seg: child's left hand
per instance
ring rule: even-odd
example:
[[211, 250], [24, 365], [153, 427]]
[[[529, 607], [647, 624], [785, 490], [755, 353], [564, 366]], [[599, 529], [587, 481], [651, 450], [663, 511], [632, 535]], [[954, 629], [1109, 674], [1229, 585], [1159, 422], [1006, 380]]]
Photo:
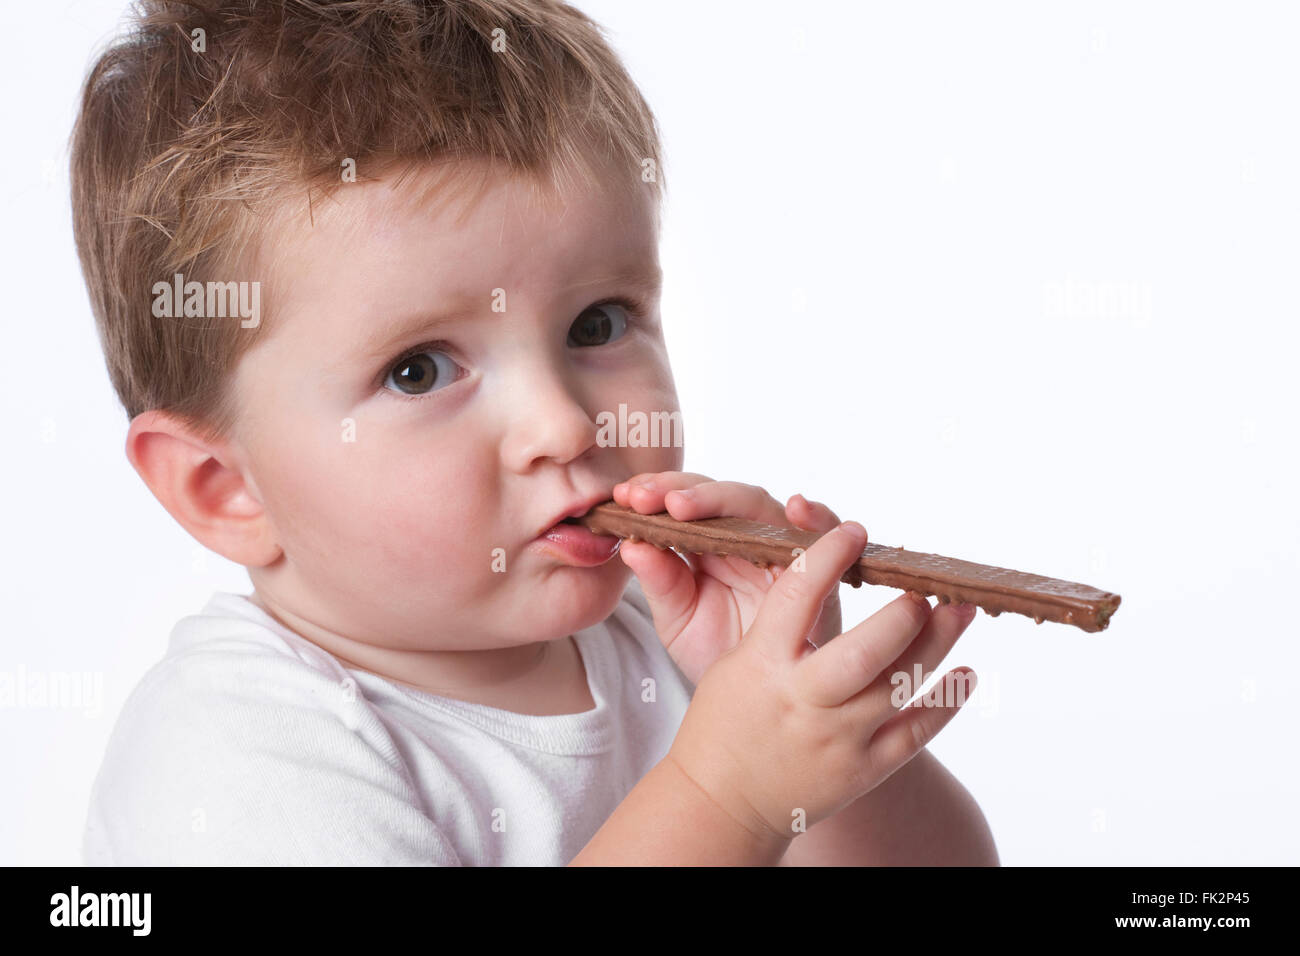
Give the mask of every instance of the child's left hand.
[[[659, 636], [679, 668], [694, 685], [713, 662], [734, 647], [749, 628], [768, 589], [786, 569], [776, 566], [763, 570], [741, 557], [700, 554], [681, 555], [648, 543], [624, 540], [619, 548], [623, 560], [638, 579], [649, 604]], [[794, 494], [784, 507], [760, 487], [734, 482], [716, 481], [694, 473], [665, 472], [640, 474], [613, 488], [614, 502], [644, 514], [667, 511], [674, 519], [687, 520], [725, 516], [825, 533], [840, 524], [840, 519], [826, 506]], [[837, 588], [826, 599], [808, 638], [818, 646], [840, 633], [842, 624]]]

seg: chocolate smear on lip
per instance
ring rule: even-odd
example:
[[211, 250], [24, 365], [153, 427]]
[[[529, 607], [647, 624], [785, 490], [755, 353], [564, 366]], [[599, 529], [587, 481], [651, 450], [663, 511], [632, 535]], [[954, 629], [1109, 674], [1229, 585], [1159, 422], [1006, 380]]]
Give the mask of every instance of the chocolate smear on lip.
[[[1120, 595], [1079, 583], [868, 542], [859, 559], [840, 579], [856, 588], [864, 582], [937, 596], [940, 604], [969, 602], [995, 617], [1005, 611], [1033, 617], [1037, 624], [1047, 621], [1071, 624], [1089, 633], [1104, 630], [1121, 602]], [[762, 567], [777, 565], [787, 567], [794, 559], [794, 548], [808, 549], [822, 535], [817, 532], [789, 529], [733, 517], [679, 521], [664, 512], [644, 516], [611, 500], [595, 506], [584, 515], [573, 520], [595, 532], [632, 540], [644, 540], [661, 548], [739, 557]]]

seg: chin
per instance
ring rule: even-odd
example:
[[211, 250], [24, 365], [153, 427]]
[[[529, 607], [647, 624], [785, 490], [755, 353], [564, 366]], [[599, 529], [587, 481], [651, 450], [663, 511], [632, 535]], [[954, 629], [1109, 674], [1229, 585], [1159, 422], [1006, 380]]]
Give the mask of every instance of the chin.
[[631, 570], [616, 555], [604, 564], [593, 568], [559, 567], [548, 574], [541, 586], [545, 593], [545, 617], [557, 628], [556, 639], [598, 623], [608, 617], [618, 604], [631, 575]]

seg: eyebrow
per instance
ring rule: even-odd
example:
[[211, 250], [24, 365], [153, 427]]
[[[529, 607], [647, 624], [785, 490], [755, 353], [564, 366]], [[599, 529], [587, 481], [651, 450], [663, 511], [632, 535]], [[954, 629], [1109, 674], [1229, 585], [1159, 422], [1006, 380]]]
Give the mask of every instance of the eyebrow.
[[[356, 353], [367, 362], [384, 358], [396, 351], [401, 343], [444, 326], [460, 322], [481, 315], [490, 308], [492, 297], [490, 292], [472, 306], [469, 298], [459, 298], [455, 307], [439, 313], [422, 312], [405, 317], [383, 331], [381, 337], [373, 342], [369, 341]], [[596, 285], [615, 285], [651, 296], [660, 290], [663, 274], [661, 268], [642, 265], [618, 271], [603, 276], [576, 282], [562, 288], [561, 292]]]

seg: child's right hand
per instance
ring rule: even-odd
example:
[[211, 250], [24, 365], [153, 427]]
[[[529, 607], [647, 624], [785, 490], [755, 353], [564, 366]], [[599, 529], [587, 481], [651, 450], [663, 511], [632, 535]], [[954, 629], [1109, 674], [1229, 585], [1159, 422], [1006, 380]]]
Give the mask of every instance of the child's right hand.
[[[929, 675], [957, 639], [925, 626], [931, 615], [924, 598], [904, 594], [855, 627], [813, 650], [805, 639], [831, 589], [865, 545], [866, 531], [855, 522], [848, 522], [824, 535], [806, 551], [804, 571], [782, 574], [767, 593], [753, 623], [738, 645], [716, 660], [700, 680], [668, 757], [735, 819], [763, 841], [791, 840], [797, 834], [791, 825], [802, 809], [806, 828], [830, 816], [878, 785], [917, 754], [955, 714], [958, 706], [896, 707], [890, 676], [899, 669], [910, 675], [916, 662]], [[960, 668], [943, 677], [969, 675], [968, 693], [974, 689], [974, 672]]]

